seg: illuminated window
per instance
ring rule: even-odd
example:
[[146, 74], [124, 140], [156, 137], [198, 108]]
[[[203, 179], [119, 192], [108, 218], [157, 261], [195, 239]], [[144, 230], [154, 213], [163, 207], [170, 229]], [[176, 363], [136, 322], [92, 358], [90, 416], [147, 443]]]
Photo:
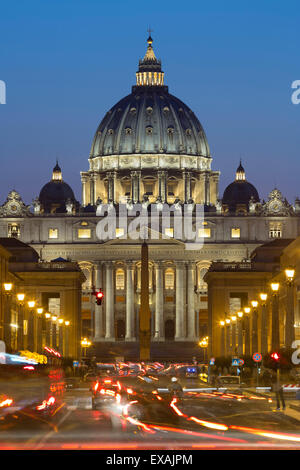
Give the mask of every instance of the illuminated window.
[[91, 238], [91, 229], [78, 229], [78, 238], [82, 239], [86, 239]]
[[124, 235], [124, 228], [116, 228], [116, 237], [120, 237]]
[[172, 268], [167, 268], [165, 272], [165, 289], [174, 289], [174, 284], [175, 280], [174, 271]]
[[12, 224], [8, 224], [8, 237], [20, 238], [20, 225], [16, 223], [10, 223]]
[[210, 238], [211, 236], [211, 229], [209, 228], [200, 228], [198, 231], [198, 237], [201, 238]]
[[232, 228], [231, 231], [231, 238], [238, 238], [239, 240], [240, 236], [240, 228]]
[[125, 277], [124, 270], [122, 269], [117, 269], [116, 272], [116, 290], [124, 290], [125, 288]]
[[57, 239], [58, 237], [58, 229], [56, 228], [49, 228], [48, 234], [48, 238], [51, 239]]
[[174, 235], [174, 229], [172, 228], [166, 228], [165, 231], [165, 235], [167, 235], [169, 237], [173, 237]]
[[282, 224], [279, 222], [270, 222], [269, 227], [269, 238], [281, 238], [282, 236]]

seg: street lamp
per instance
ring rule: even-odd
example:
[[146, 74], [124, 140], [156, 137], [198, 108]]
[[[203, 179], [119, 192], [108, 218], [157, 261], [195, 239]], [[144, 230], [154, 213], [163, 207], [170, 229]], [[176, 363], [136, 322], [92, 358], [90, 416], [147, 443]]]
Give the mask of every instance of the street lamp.
[[252, 300], [251, 303], [253, 309], [252, 320], [252, 353], [254, 353], [258, 351], [258, 330], [257, 332], [258, 324], [258, 311], [257, 309], [258, 305], [258, 301], [256, 300]]
[[5, 292], [8, 293], [12, 290], [13, 286], [14, 285], [10, 282], [5, 282], [4, 284], [3, 282], [3, 287]]
[[263, 292], [262, 291], [259, 295], [261, 302], [261, 351], [262, 355], [266, 354], [268, 350], [268, 335], [267, 314], [267, 302], [268, 294]]
[[272, 282], [271, 285], [271, 289], [273, 293], [272, 304], [272, 341], [271, 339], [272, 350], [278, 350], [280, 346], [280, 342], [279, 321], [279, 305], [278, 292], [280, 287], [280, 283], [278, 282]]
[[30, 351], [34, 352], [34, 347], [35, 343], [34, 336], [34, 321], [33, 310], [35, 306], [36, 303], [35, 300], [28, 300], [27, 303], [29, 309], [30, 309], [28, 321], [28, 332], [27, 347]]
[[291, 348], [295, 338], [294, 321], [294, 282], [293, 284], [295, 273], [295, 269], [291, 267], [287, 267], [285, 271], [287, 286], [287, 305], [286, 312], [285, 335], [285, 348]]
[[285, 270], [286, 279], [288, 283], [292, 283], [294, 278], [295, 273], [295, 269], [291, 267], [287, 268]]
[[245, 339], [245, 355], [250, 355], [250, 320], [249, 315], [251, 311], [251, 308], [247, 306], [248, 307], [244, 307], [244, 313], [246, 314], [244, 320]]
[[22, 304], [25, 298], [25, 294], [23, 293], [17, 293], [17, 299], [20, 304]]
[[237, 312], [238, 322], [238, 355], [242, 355], [243, 353], [243, 320], [242, 320], [244, 315], [243, 311], [239, 311]]
[[202, 349], [203, 347], [204, 353], [204, 362], [206, 362], [206, 354], [205, 352], [208, 346], [208, 336], [207, 336], [203, 338], [202, 338], [199, 343], [199, 345]]
[[84, 357], [86, 357], [86, 352], [87, 348], [91, 346], [91, 340], [90, 342], [87, 338], [83, 338], [81, 341], [81, 345], [84, 351]]

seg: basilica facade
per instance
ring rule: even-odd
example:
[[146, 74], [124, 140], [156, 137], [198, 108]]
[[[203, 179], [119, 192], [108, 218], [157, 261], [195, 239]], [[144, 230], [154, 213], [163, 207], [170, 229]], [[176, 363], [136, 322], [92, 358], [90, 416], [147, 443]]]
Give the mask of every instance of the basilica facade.
[[[233, 181], [225, 190], [223, 195], [219, 194], [220, 172], [212, 169], [212, 158], [204, 129], [191, 109], [179, 99], [169, 93], [160, 62], [154, 54], [152, 37], [148, 37], [146, 55], [139, 62], [135, 85], [129, 95], [122, 99], [107, 112], [96, 130], [88, 160], [88, 170], [81, 172], [82, 200], [77, 202], [71, 187], [65, 182], [58, 161], [53, 169], [51, 180], [43, 187], [31, 206], [25, 205], [19, 193], [13, 189], [0, 207], [0, 237], [16, 237], [32, 246], [39, 254], [41, 261], [50, 261], [59, 258], [78, 262], [86, 278], [82, 292], [82, 335], [91, 337], [97, 355], [102, 357], [117, 356], [134, 357], [138, 340], [138, 322], [141, 282], [141, 240], [125, 237], [123, 228], [116, 226], [114, 236], [102, 241], [97, 234], [97, 224], [106, 215], [108, 206], [117, 212], [122, 204], [130, 210], [137, 203], [147, 210], [154, 206], [159, 208], [165, 205], [190, 208], [194, 221], [196, 205], [203, 207], [205, 217], [197, 229], [203, 241], [203, 246], [193, 249], [187, 249], [186, 239], [175, 237], [174, 222], [171, 216], [169, 226], [159, 230], [159, 236], [148, 238], [149, 256], [149, 281], [152, 346], [160, 358], [167, 345], [177, 353], [202, 355], [197, 341], [208, 332], [207, 289], [204, 277], [213, 261], [241, 262], [248, 259], [251, 252], [259, 246], [275, 238], [296, 238], [300, 231], [300, 200], [290, 204], [276, 187], [271, 191], [267, 201], [261, 200], [257, 190], [247, 179], [242, 162], [238, 165]], [[96, 305], [92, 291], [101, 288], [105, 296], [102, 305]], [[235, 162], [227, 162], [234, 168]]]

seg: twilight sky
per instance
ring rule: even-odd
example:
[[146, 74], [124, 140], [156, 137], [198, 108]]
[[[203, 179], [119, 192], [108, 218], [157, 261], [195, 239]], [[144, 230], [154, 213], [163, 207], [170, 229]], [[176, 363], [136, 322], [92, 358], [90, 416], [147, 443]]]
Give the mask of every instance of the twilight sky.
[[299, 177], [300, 173], [300, 105], [293, 105], [291, 101], [293, 80], [300, 80], [299, 46], [300, 42], [300, 1], [256, 0], [249, 1], [155, 0], [150, 1], [122, 0], [12, 0], [1, 4], [0, 25], [0, 80], [5, 81], [7, 89], [7, 103], [0, 106], [0, 205], [4, 202], [10, 189], [17, 189], [28, 205], [50, 177], [57, 157], [62, 170], [64, 180], [72, 186], [77, 199], [81, 200], [80, 171], [88, 169], [88, 157], [93, 137], [99, 122], [110, 107], [132, 90], [139, 59], [145, 56], [147, 29], [151, 25], [154, 51], [161, 61], [169, 91], [191, 107], [204, 127], [213, 157], [212, 169], [221, 171], [220, 194], [233, 179], [241, 157], [249, 181], [256, 186], [261, 198], [266, 198], [271, 189], [276, 185], [291, 203], [300, 193]]

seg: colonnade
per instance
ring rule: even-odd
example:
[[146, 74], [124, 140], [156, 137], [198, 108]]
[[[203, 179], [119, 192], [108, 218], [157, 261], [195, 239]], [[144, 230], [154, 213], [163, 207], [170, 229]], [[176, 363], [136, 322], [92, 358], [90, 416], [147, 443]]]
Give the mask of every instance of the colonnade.
[[[175, 310], [175, 341], [195, 341], [197, 336], [195, 302], [195, 274], [196, 264], [191, 261], [176, 261], [172, 266], [175, 272], [174, 290], [168, 290], [167, 294], [174, 296]], [[94, 319], [94, 341], [115, 341], [115, 317], [116, 307], [115, 298], [116, 294], [115, 277], [115, 270], [120, 265], [113, 262], [100, 262], [94, 263], [94, 281], [96, 290], [102, 289], [104, 296], [104, 300], [101, 305], [95, 304]], [[136, 262], [127, 260], [124, 264], [125, 280], [125, 287], [124, 292], [126, 296], [125, 307], [125, 341], [136, 341], [138, 336], [136, 317], [139, 311], [137, 280]], [[165, 315], [165, 298], [166, 292], [164, 288], [164, 271], [165, 267], [163, 261], [155, 261], [153, 265], [155, 284], [153, 309], [153, 341], [165, 341], [164, 329]], [[166, 268], [170, 267], [169, 263]]]

